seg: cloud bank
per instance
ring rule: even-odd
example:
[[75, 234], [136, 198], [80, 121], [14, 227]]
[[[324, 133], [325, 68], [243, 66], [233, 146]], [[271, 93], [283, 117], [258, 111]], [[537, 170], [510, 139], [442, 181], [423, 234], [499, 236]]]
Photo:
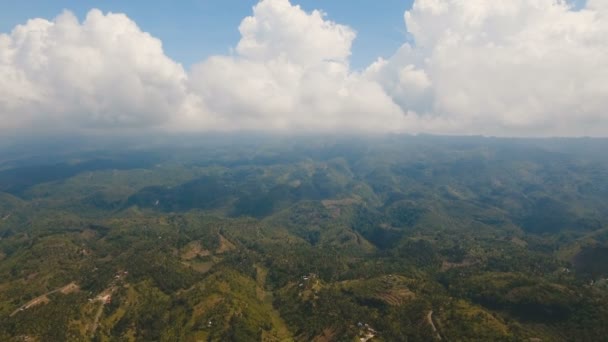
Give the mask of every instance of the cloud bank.
[[29, 131], [119, 131], [123, 130], [218, 131], [256, 130], [261, 131], [393, 132], [530, 136], [608, 135], [608, 7], [604, 0], [589, 0], [582, 9], [574, 10], [568, 3], [558, 0], [526, 0], [496, 1], [474, 0], [417, 0], [404, 16], [406, 28], [412, 39], [388, 58], [382, 58], [361, 72], [349, 67], [352, 42], [357, 36], [353, 28], [330, 21], [322, 11], [307, 12], [286, 0], [263, 0], [254, 7], [252, 15], [244, 19], [239, 28], [242, 37], [230, 55], [208, 57], [188, 71], [164, 54], [161, 41], [144, 32], [125, 15], [91, 10], [83, 22], [67, 11], [53, 20], [33, 19], [0, 36], [0, 134], [22, 134]]

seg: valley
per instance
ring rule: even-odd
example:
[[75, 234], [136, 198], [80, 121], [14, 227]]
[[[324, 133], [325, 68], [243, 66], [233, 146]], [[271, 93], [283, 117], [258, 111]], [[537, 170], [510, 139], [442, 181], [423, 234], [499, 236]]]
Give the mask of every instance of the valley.
[[608, 305], [608, 158], [596, 152], [608, 146], [605, 140], [518, 140], [468, 137], [392, 136], [371, 138], [278, 138], [247, 141], [204, 143], [133, 150], [58, 153], [52, 164], [26, 165], [26, 157], [0, 165], [0, 337], [2, 341], [378, 341], [599, 341], [607, 334]]

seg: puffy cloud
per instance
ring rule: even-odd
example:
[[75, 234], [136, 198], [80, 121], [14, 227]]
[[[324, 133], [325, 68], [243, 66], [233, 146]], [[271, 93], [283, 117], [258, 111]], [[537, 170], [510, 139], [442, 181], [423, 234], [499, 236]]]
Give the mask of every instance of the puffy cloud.
[[244, 19], [239, 28], [241, 38], [231, 55], [213, 56], [196, 65], [188, 72], [164, 54], [161, 41], [142, 31], [126, 16], [92, 10], [81, 24], [69, 11], [51, 21], [34, 19], [6, 34], [0, 34], [0, 133], [30, 129], [95, 129], [103, 131], [120, 129], [219, 130], [394, 131], [468, 134], [519, 135], [605, 135], [608, 130], [608, 39], [608, 7], [605, 0], [588, 0], [576, 10], [566, 0], [522, 0], [500, 1], [474, 0], [416, 0], [404, 17], [407, 30], [412, 39], [388, 59], [380, 58], [363, 72], [352, 71], [348, 63], [356, 32], [350, 27], [331, 22], [322, 11], [307, 12], [287, 0], [262, 0], [253, 9], [252, 15]]
[[97, 10], [91, 10], [81, 25], [72, 13], [65, 12], [52, 21], [35, 19], [17, 27], [9, 34], [0, 35], [0, 129], [20, 128], [39, 129], [146, 127], [165, 122], [181, 105], [186, 94], [185, 82], [187, 77], [182, 67], [164, 55], [161, 42], [140, 30], [134, 22], [122, 14], [103, 14]]
[[239, 28], [242, 37], [236, 49], [239, 54], [247, 59], [264, 62], [274, 59], [279, 56], [301, 65], [313, 64], [325, 60], [330, 60], [346, 63], [351, 51], [351, 45], [356, 35], [351, 28], [325, 20], [325, 13], [316, 10], [308, 14], [298, 6], [294, 6], [287, 0], [265, 0], [256, 5], [253, 9], [253, 16], [246, 17], [242, 22]]
[[398, 130], [403, 120], [402, 112], [384, 92], [380, 86], [349, 70], [348, 61], [355, 32], [348, 27], [326, 20], [323, 13], [318, 11], [308, 13], [286, 0], [263, 0], [253, 8], [253, 15], [244, 19], [239, 28], [242, 36], [237, 46], [235, 56], [215, 56], [194, 67], [190, 77], [190, 86], [193, 91], [216, 117], [216, 122], [222, 128], [290, 130], [336, 130], [379, 131]]
[[213, 56], [194, 67], [190, 75], [163, 53], [161, 41], [140, 30], [136, 24], [123, 14], [104, 14], [97, 10], [91, 10], [82, 24], [68, 11], [52, 21], [36, 18], [0, 37], [0, 129], [91, 129], [104, 131], [129, 128], [138, 129], [154, 127], [176, 131], [189, 130], [316, 130], [333, 131], [342, 130], [375, 131], [399, 130], [403, 117], [401, 110], [378, 84], [350, 71], [348, 61], [356, 34], [351, 28], [327, 20], [321, 11], [307, 12], [285, 0], [263, 0], [254, 7], [252, 16], [245, 18], [240, 25], [241, 38], [236, 47], [234, 56]]
[[367, 77], [378, 82], [405, 111], [410, 113], [407, 121], [410, 129], [443, 133], [478, 133], [504, 135], [605, 135], [608, 130], [608, 82], [608, 39], [607, 5], [604, 0], [590, 0], [582, 10], [574, 11], [568, 3], [556, 0], [516, 0], [510, 1], [460, 0], [417, 0], [405, 16], [406, 25], [415, 42], [403, 46], [397, 54], [387, 61], [381, 60], [367, 69]]

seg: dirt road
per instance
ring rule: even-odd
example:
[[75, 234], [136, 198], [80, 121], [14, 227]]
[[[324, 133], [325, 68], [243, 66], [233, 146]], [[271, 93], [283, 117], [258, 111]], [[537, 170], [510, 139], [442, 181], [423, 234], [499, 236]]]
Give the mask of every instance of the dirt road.
[[432, 318], [433, 312], [433, 310], [431, 310], [427, 315], [427, 321], [430, 325], [438, 340], [442, 340], [442, 336], [439, 334], [438, 330], [435, 325]]
[[78, 285], [74, 282], [48, 292], [31, 300], [14, 311], [10, 314], [10, 318], [18, 313], [18, 312], [26, 310], [37, 305], [50, 302], [48, 296], [55, 293], [60, 292], [64, 294], [68, 294], [79, 290]]
[[91, 337], [95, 337], [94, 336], [99, 324], [99, 321], [103, 312], [103, 311], [105, 304], [104, 302], [101, 302], [99, 307], [96, 313], [93, 324], [92, 323], [90, 331]]

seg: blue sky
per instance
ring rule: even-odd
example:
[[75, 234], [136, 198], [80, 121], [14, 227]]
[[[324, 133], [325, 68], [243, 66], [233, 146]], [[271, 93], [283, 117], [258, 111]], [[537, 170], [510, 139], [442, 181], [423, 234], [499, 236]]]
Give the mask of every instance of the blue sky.
[[[159, 1], [154, 2], [138, 0], [125, 1], [113, 0], [105, 1], [73, 0], [45, 0], [11, 1], [3, 0], [2, 9], [0, 13], [0, 32], [8, 33], [13, 27], [35, 17], [51, 19], [58, 15], [64, 8], [74, 12], [81, 20], [91, 8], [98, 8], [105, 12], [109, 11], [125, 13], [144, 30], [161, 39], [167, 55], [187, 67], [202, 60], [209, 55], [228, 53], [231, 47], [235, 46], [239, 39], [238, 26], [242, 19], [250, 14], [257, 0], [203, 0]], [[403, 13], [412, 6], [412, 0], [355, 0], [351, 1], [333, 0], [302, 0], [291, 2], [299, 5], [306, 10], [321, 9], [327, 13], [330, 20], [350, 26], [357, 31], [357, 38], [353, 45], [351, 62], [353, 68], [358, 69], [366, 67], [380, 56], [389, 57], [406, 41]]]

